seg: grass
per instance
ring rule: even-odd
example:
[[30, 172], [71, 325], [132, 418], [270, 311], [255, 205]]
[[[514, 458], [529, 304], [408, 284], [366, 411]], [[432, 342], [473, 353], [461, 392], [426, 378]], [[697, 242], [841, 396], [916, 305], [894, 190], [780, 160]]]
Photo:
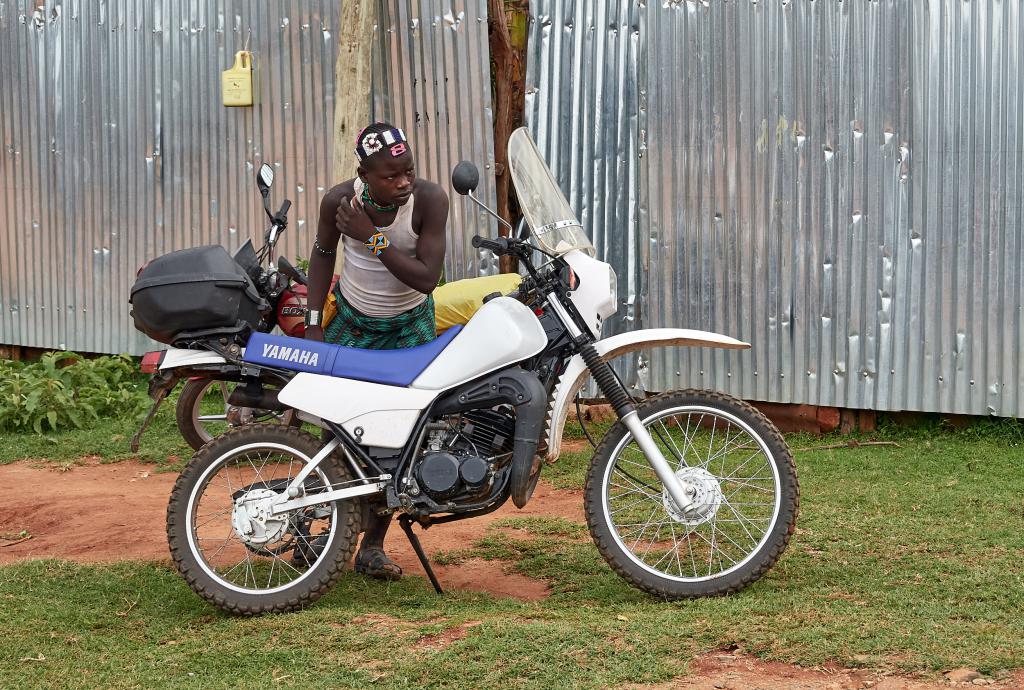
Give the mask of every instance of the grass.
[[73, 464], [87, 457], [98, 457], [103, 462], [114, 462], [132, 459], [178, 469], [194, 452], [182, 439], [175, 426], [174, 409], [180, 385], [162, 404], [156, 416], [142, 437], [139, 452], [134, 454], [129, 448], [130, 440], [141, 424], [142, 416], [108, 420], [102, 424], [84, 429], [75, 429], [41, 434], [27, 433], [0, 432], [0, 465], [22, 460], [44, 460], [60, 464]]
[[[967, 429], [882, 427], [873, 437], [900, 445], [797, 451], [802, 501], [798, 531], [782, 559], [764, 579], [737, 595], [721, 599], [665, 603], [635, 591], [613, 574], [586, 538], [585, 526], [561, 518], [513, 517], [495, 523], [482, 539], [438, 558], [454, 565], [470, 557], [501, 561], [508, 569], [549, 582], [553, 594], [543, 602], [522, 602], [463, 592], [437, 597], [419, 574], [386, 586], [349, 574], [316, 606], [298, 613], [247, 620], [225, 616], [196, 597], [167, 563], [123, 563], [111, 566], [88, 566], [56, 561], [32, 561], [0, 568], [0, 614], [6, 643], [0, 648], [0, 676], [5, 687], [209, 687], [262, 686], [479, 688], [611, 687], [625, 683], [660, 683], [683, 673], [694, 653], [731, 647], [768, 659], [810, 665], [828, 662], [928, 675], [963, 665], [997, 676], [1024, 665], [1024, 448], [1017, 424], [994, 423]], [[579, 487], [590, 457], [586, 451], [569, 454], [544, 470], [545, 478], [563, 487]], [[156, 428], [143, 437], [156, 457], [172, 451]], [[792, 448], [826, 445], [848, 439], [791, 436]], [[110, 431], [94, 447], [109, 442]]]

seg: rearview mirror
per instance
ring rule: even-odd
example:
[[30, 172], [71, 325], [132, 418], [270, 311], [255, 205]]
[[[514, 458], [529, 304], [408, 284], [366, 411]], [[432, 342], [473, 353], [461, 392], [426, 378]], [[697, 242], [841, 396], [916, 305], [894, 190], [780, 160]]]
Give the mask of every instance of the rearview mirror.
[[475, 190], [479, 183], [479, 172], [477, 168], [473, 163], [466, 161], [462, 161], [455, 166], [452, 175], [452, 184], [455, 191], [461, 195], [466, 195]]
[[274, 180], [274, 173], [272, 168], [267, 164], [263, 164], [257, 173], [256, 177], [257, 185], [261, 194], [265, 199], [269, 196], [269, 192]]

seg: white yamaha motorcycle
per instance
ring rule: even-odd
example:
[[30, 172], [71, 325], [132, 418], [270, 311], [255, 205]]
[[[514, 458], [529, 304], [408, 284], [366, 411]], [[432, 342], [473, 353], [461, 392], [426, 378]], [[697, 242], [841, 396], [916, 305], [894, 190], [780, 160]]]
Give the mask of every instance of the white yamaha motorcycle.
[[[591, 534], [604, 559], [630, 584], [665, 599], [731, 594], [764, 575], [782, 554], [795, 527], [799, 494], [795, 467], [787, 445], [775, 427], [753, 407], [721, 393], [691, 390], [670, 392], [640, 401], [631, 398], [607, 360], [636, 349], [669, 346], [745, 348], [749, 345], [722, 335], [685, 329], [648, 329], [601, 339], [602, 321], [616, 312], [616, 276], [609, 265], [595, 259], [593, 249], [526, 131], [520, 128], [509, 139], [510, 168], [532, 238], [474, 239], [473, 246], [517, 256], [526, 273], [517, 294], [490, 296], [465, 327], [454, 327], [429, 344], [400, 351], [369, 351], [255, 332], [243, 348], [211, 346], [204, 358], [236, 359], [251, 377], [271, 372], [288, 381], [277, 395], [280, 402], [332, 433], [326, 443], [294, 427], [267, 424], [236, 428], [206, 445], [191, 459], [175, 484], [166, 516], [170, 549], [179, 571], [198, 594], [222, 609], [241, 614], [294, 610], [311, 603], [327, 591], [353, 555], [366, 501], [382, 512], [396, 513], [436, 590], [441, 589], [412, 530], [489, 513], [511, 499], [518, 508], [529, 502], [545, 460], [556, 460], [569, 403], [591, 375], [619, 418], [597, 446], [586, 481], [585, 512]], [[473, 164], [461, 163], [452, 174], [455, 191], [472, 196], [479, 177]]]

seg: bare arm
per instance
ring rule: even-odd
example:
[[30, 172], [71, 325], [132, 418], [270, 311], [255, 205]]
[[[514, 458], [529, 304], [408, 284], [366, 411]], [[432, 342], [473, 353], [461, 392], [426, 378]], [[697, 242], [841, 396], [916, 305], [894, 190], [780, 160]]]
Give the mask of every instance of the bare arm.
[[[380, 255], [381, 262], [397, 279], [409, 287], [425, 294], [430, 294], [437, 285], [443, 266], [446, 244], [446, 228], [449, 206], [447, 195], [437, 185], [425, 186], [417, 193], [416, 204], [424, 204], [420, 210], [421, 220], [415, 256], [411, 257], [400, 252], [385, 250]], [[338, 225], [346, 234], [364, 242], [376, 231], [372, 223], [362, 208], [353, 208], [346, 196], [337, 207]], [[310, 293], [312, 299], [312, 275]]]
[[[326, 194], [321, 202], [316, 238], [317, 244], [328, 253], [318, 250], [315, 246], [311, 250], [309, 261], [308, 280], [307, 308], [321, 310], [326, 300], [335, 269], [340, 235], [336, 222], [337, 209], [340, 201], [346, 191], [351, 195], [352, 186], [350, 182], [335, 187]], [[323, 341], [322, 327], [311, 327], [306, 328], [306, 338]]]
[[408, 286], [425, 294], [430, 294], [436, 288], [442, 272], [446, 248], [446, 227], [449, 210], [449, 202], [446, 194], [439, 188], [433, 188], [429, 194], [422, 194], [417, 197], [417, 203], [424, 204], [421, 213], [421, 225], [416, 247], [416, 254], [414, 258], [399, 252], [384, 251], [380, 257], [382, 262], [395, 277]]

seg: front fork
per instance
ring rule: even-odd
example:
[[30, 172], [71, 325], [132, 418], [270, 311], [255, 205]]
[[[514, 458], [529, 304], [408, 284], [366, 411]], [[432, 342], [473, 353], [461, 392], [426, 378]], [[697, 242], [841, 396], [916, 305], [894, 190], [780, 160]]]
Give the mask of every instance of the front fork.
[[693, 500], [676, 476], [671, 465], [666, 459], [650, 433], [639, 418], [635, 405], [627, 392], [614, 374], [609, 363], [603, 360], [591, 343], [582, 347], [582, 356], [603, 395], [607, 398], [618, 416], [636, 441], [648, 462], [680, 511], [685, 512], [691, 507]]

